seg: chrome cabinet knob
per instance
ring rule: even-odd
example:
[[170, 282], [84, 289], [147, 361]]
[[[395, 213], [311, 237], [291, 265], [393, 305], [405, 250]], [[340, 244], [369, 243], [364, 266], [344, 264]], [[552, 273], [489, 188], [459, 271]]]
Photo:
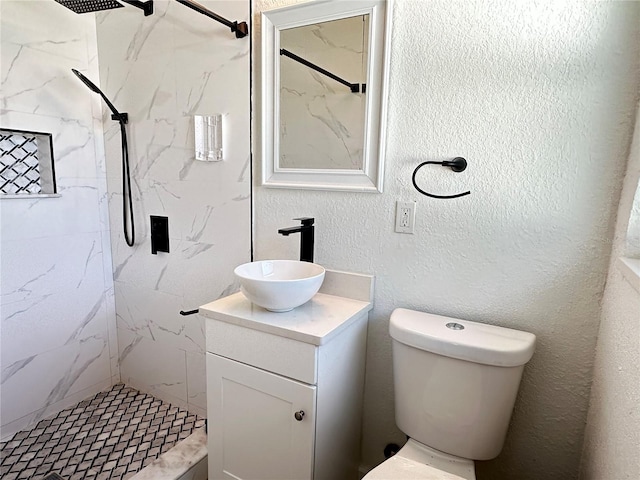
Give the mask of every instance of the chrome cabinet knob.
[[294, 417], [297, 421], [302, 421], [305, 415], [305, 413], [303, 410], [299, 410], [301, 411], [295, 412]]

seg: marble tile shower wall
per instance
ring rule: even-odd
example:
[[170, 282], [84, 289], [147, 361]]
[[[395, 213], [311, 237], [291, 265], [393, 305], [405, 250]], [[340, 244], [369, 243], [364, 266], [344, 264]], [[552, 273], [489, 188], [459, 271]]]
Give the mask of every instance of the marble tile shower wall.
[[0, 199], [1, 386], [0, 401], [2, 436], [7, 436], [106, 388], [119, 379], [107, 196], [101, 109], [98, 97], [87, 90], [70, 71], [75, 67], [94, 79], [98, 78], [97, 48], [94, 17], [77, 15], [50, 0], [15, 1], [2, 0], [0, 4], [1, 66], [2, 87], [0, 121], [2, 127], [52, 133], [59, 198]]
[[[120, 142], [117, 124], [105, 118], [105, 135], [121, 377], [124, 383], [202, 415], [206, 413], [203, 321], [196, 315], [185, 317], [178, 315], [181, 309], [189, 310], [238, 289], [232, 274], [234, 266], [250, 259], [249, 38], [237, 39], [226, 27], [171, 0], [155, 0], [153, 16], [144, 17], [139, 10], [130, 7], [96, 14], [101, 86], [118, 108], [129, 113], [132, 184], [137, 236], [135, 249], [127, 247], [122, 236]], [[193, 114], [223, 113], [224, 123], [224, 161], [215, 163], [194, 161]], [[170, 253], [151, 254], [149, 234], [149, 215], [163, 215], [169, 218]], [[228, 19], [249, 21], [249, 0], [201, 1], [202, 5]]]

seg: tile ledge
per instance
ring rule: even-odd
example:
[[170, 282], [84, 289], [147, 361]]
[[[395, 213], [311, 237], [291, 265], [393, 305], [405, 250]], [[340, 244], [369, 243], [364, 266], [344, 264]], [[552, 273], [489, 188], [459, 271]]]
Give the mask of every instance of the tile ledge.
[[180, 479], [190, 469], [203, 459], [207, 457], [207, 435], [204, 428], [198, 428], [191, 435], [174, 446], [136, 474], [129, 479], [132, 480], [171, 480]]
[[62, 196], [61, 194], [38, 194], [20, 195], [0, 194], [0, 199], [9, 200], [22, 199], [26, 199], [33, 200], [31, 199], [53, 198], [58, 198]]
[[640, 259], [631, 258], [627, 257], [619, 257], [617, 264], [618, 268], [622, 273], [624, 277], [635, 289], [640, 294]]

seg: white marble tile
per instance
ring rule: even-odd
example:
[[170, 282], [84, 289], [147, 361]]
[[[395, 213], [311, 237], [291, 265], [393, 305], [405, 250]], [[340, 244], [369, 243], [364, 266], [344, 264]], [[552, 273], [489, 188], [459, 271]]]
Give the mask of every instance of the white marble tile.
[[81, 121], [76, 118], [63, 118], [46, 115], [29, 113], [5, 109], [0, 112], [0, 117], [3, 128], [12, 128], [53, 134], [53, 153], [56, 177], [94, 178], [100, 175], [94, 160], [95, 153], [94, 134], [92, 127], [93, 122], [90, 115], [90, 110], [85, 108], [84, 116]]
[[82, 235], [102, 231], [99, 214], [99, 193], [96, 179], [86, 178], [59, 178], [58, 187], [59, 197], [49, 198], [30, 198], [0, 201], [0, 227], [3, 241], [23, 241], [31, 238], [58, 237], [68, 235]]
[[[103, 143], [105, 158], [104, 163], [107, 178], [117, 178], [122, 177], [122, 141], [121, 130], [118, 122], [112, 120], [105, 115], [103, 126]], [[131, 145], [129, 145], [130, 165], [132, 169], [135, 168], [135, 156]], [[131, 126], [126, 126], [127, 136], [127, 141], [131, 140]]]
[[[107, 169], [105, 147], [105, 128], [102, 121], [103, 111], [103, 107], [98, 97], [95, 102], [92, 102], [92, 127], [94, 136], [93, 141], [95, 152], [95, 165], [96, 175], [99, 177], [106, 177], [107, 173]], [[93, 75], [97, 78], [99, 76]]]
[[183, 297], [143, 288], [139, 288], [132, 285], [116, 282], [115, 292], [118, 309], [117, 318], [119, 328], [144, 337], [172, 349], [179, 349], [187, 351], [204, 352], [204, 336], [202, 320], [198, 315], [186, 316], [179, 315]]
[[[96, 165], [95, 159], [96, 149], [94, 141], [96, 136], [93, 130], [93, 120], [89, 118], [86, 124], [84, 118], [81, 123], [76, 119], [63, 119], [51, 129], [54, 133], [53, 140], [53, 148], [56, 174], [58, 178], [74, 177], [81, 178], [95, 178], [104, 175]], [[86, 106], [92, 103], [87, 101]]]
[[[137, 158], [137, 175], [145, 179], [151, 179], [161, 182], [167, 182], [183, 180], [202, 180], [219, 177], [224, 164], [213, 162], [196, 161], [193, 134], [192, 117], [185, 118], [184, 123], [189, 123], [191, 130], [189, 137], [189, 145], [186, 147], [172, 145], [183, 143], [183, 138], [178, 139], [178, 129], [184, 126], [173, 125], [175, 132], [171, 140], [173, 144], [169, 146], [153, 144], [145, 146], [145, 154]], [[183, 123], [181, 119], [178, 123]]]
[[[198, 113], [226, 113], [233, 112], [239, 115], [245, 113], [238, 109], [237, 99], [249, 93], [249, 78], [239, 74], [246, 69], [249, 62], [249, 45], [230, 36], [216, 50], [211, 50], [209, 41], [200, 40], [198, 44], [190, 45], [188, 49], [180, 49], [180, 54], [176, 59], [176, 66], [183, 74], [177, 77], [178, 94], [177, 99], [180, 114], [191, 115]], [[197, 69], [189, 68], [190, 65], [199, 65]]]
[[[110, 228], [109, 203], [109, 196], [106, 177], [97, 178], [98, 209], [99, 221], [100, 228], [102, 232], [109, 232]], [[110, 240], [109, 238], [108, 248], [105, 248], [105, 252], [110, 249]], [[109, 260], [111, 256], [109, 251]]]
[[[164, 55], [173, 48], [173, 32], [172, 23], [166, 17], [170, 2], [169, 0], [154, 0], [154, 14], [146, 17], [140, 9], [127, 6], [122, 9], [105, 11], [96, 13], [96, 19], [99, 35], [99, 52], [101, 64], [109, 65], [124, 61], [135, 62], [140, 60], [157, 58]], [[103, 40], [108, 36], [108, 41]]]
[[[75, 76], [70, 69], [85, 67], [76, 60], [49, 53], [25, 45], [19, 47], [12, 58], [3, 59], [2, 63], [7, 66], [7, 70], [2, 72], [3, 84], [2, 108], [70, 119], [85, 118], [88, 113], [87, 106], [89, 95], [93, 95]], [[4, 42], [2, 52], [6, 52]], [[25, 75], [26, 70], [29, 74]]]
[[[170, 240], [170, 253], [159, 252], [155, 256], [151, 252], [151, 243], [148, 237], [137, 236], [136, 243], [132, 248], [127, 246], [121, 233], [112, 231], [112, 238], [116, 236], [116, 241], [112, 242], [114, 249], [114, 266], [113, 271], [114, 281], [152, 290], [158, 290], [170, 294], [179, 295], [181, 291], [174, 291], [168, 288], [162, 288], [158, 285], [162, 283], [170, 264], [175, 258], [176, 243]], [[182, 279], [167, 279], [166, 282], [170, 283], [182, 281]]]
[[3, 369], [12, 368], [27, 359], [45, 352], [86, 339], [98, 336], [107, 338], [107, 310], [105, 304], [105, 293], [99, 285], [80, 286], [77, 291], [67, 291], [47, 294], [41, 297], [34, 297], [28, 300], [3, 305], [1, 314], [2, 336], [0, 340], [2, 347], [1, 357]]
[[183, 259], [178, 266], [182, 278], [189, 278], [188, 284], [183, 284], [182, 293], [186, 308], [194, 304], [194, 308], [211, 298], [223, 296], [238, 285], [232, 271], [236, 266], [249, 260], [249, 246], [239, 239], [234, 245], [230, 239], [228, 247], [219, 248], [214, 245], [200, 243], [182, 242], [183, 249], [182, 251]]
[[[132, 134], [131, 141], [131, 169], [133, 175], [139, 178], [156, 178], [155, 174], [163, 174], [166, 170], [170, 172], [176, 171], [183, 162], [183, 158], [189, 154], [183, 150], [174, 148], [176, 142], [177, 130], [176, 120], [156, 119], [141, 120], [130, 126], [129, 130]], [[178, 179], [177, 176], [171, 179]]]
[[[203, 42], [210, 41], [209, 50], [211, 50], [211, 44], [215, 44], [217, 50], [225, 51], [237, 44], [247, 44], [248, 36], [243, 40], [238, 40], [228, 27], [222, 25], [207, 17], [174, 2], [169, 2], [169, 7], [167, 11], [167, 19], [171, 21], [174, 29], [174, 43], [176, 50], [198, 48]], [[203, 0], [198, 2], [202, 6], [232, 21], [243, 21], [250, 22], [247, 2], [235, 0]]]
[[[195, 160], [195, 146], [193, 127], [193, 116], [182, 116], [169, 122], [157, 120], [145, 121], [132, 128], [137, 132], [131, 140], [134, 144], [131, 150], [131, 166], [133, 175], [139, 178], [150, 179], [162, 182], [183, 181], [207, 182], [211, 184], [205, 191], [211, 196], [219, 197], [212, 194], [221, 178], [233, 181], [246, 182], [249, 176], [249, 151], [246, 145], [247, 131], [233, 123], [238, 119], [231, 114], [223, 114], [224, 159], [220, 162], [204, 162]], [[115, 164], [110, 170], [109, 176], [120, 176], [120, 170]], [[114, 153], [116, 148], [110, 147]]]
[[87, 338], [24, 359], [20, 365], [8, 365], [3, 361], [1, 398], [3, 407], [0, 413], [2, 424], [10, 423], [31, 413], [58, 402], [68, 396], [81, 391], [93, 385], [110, 379], [109, 355], [106, 337], [99, 335]]
[[[176, 120], [177, 134], [175, 145], [193, 150], [193, 124], [192, 115], [197, 114], [210, 114], [219, 113], [223, 115], [223, 157], [225, 161], [236, 163], [248, 155], [248, 124], [246, 120], [249, 114], [248, 105], [244, 106], [237, 100], [249, 94], [249, 79], [245, 72], [249, 66], [248, 46], [234, 38], [225, 40], [224, 47], [211, 52], [207, 42], [200, 41], [188, 49], [180, 50], [180, 54], [177, 58], [177, 68], [184, 73], [177, 78], [177, 100], [179, 108], [179, 116]], [[197, 69], [189, 68], [193, 64], [201, 66]]]
[[[108, 213], [111, 235], [112, 253], [114, 264], [118, 264], [123, 254], [125, 257], [131, 254], [130, 247], [126, 244], [123, 231], [124, 227], [122, 185], [122, 179], [116, 179], [108, 178], [107, 181], [109, 192], [107, 198], [109, 213]], [[144, 238], [149, 235], [150, 223], [149, 215], [157, 213], [147, 211], [144, 204], [141, 200], [140, 182], [137, 179], [131, 178], [131, 187], [134, 223], [135, 225], [135, 242], [134, 249], [139, 247]], [[127, 213], [127, 224], [129, 221], [129, 213]], [[144, 252], [151, 252], [149, 248]]]
[[114, 260], [114, 278], [118, 282], [135, 287], [162, 292], [179, 297], [184, 300], [182, 308], [191, 309], [237, 289], [237, 285], [233, 272], [234, 267], [249, 260], [250, 252], [249, 239], [240, 239], [234, 243], [232, 238], [220, 246], [210, 244], [170, 239], [170, 253], [159, 252], [156, 256], [150, 253], [150, 240], [142, 237], [134, 248], [126, 247], [121, 238], [115, 243]]
[[[248, 130], [239, 126], [237, 114], [224, 114], [224, 160], [220, 162], [201, 162], [195, 160], [193, 124], [193, 115], [181, 115], [170, 120], [162, 119], [141, 120], [131, 124], [127, 127], [129, 143], [130, 167], [133, 178], [142, 179], [151, 179], [162, 182], [181, 181], [195, 181], [212, 183], [203, 190], [211, 197], [212, 189], [216, 189], [221, 179], [230, 179], [241, 182], [247, 182], [249, 175], [249, 153], [247, 140]], [[115, 125], [108, 125], [108, 130], [106, 135], [107, 167], [109, 177], [122, 177], [120, 132]]]
[[188, 401], [190, 408], [194, 406], [198, 408], [206, 410], [207, 406], [206, 399], [206, 364], [205, 357], [206, 353], [202, 352], [187, 352], [186, 356], [187, 368], [187, 391]]
[[[3, 0], [0, 4], [1, 39], [0, 72], [3, 93], [0, 123], [5, 127], [53, 133], [54, 158], [60, 198], [6, 200], [0, 201], [2, 324], [2, 430], [24, 428], [42, 416], [54, 413], [108, 386], [117, 373], [117, 346], [107, 344], [115, 341], [115, 317], [108, 238], [108, 210], [104, 197], [106, 190], [102, 128], [102, 100], [73, 75], [70, 68], [77, 68], [98, 84], [95, 20], [93, 15], [78, 15], [52, 1], [17, 1]], [[109, 324], [113, 331], [109, 338]]]
[[124, 383], [145, 392], [185, 407], [187, 406], [186, 375], [186, 367], [185, 352], [176, 348], [170, 348], [165, 344], [151, 340], [122, 328], [118, 328], [118, 340], [120, 355], [120, 364], [121, 378]]
[[[249, 41], [236, 39], [229, 29], [174, 1], [160, 0], [155, 4], [157, 20], [117, 16], [117, 11], [97, 14], [102, 87], [118, 107], [130, 114], [129, 137], [133, 196], [137, 240], [133, 249], [125, 245], [122, 233], [122, 194], [120, 158], [120, 135], [117, 126], [106, 122], [104, 139], [114, 271], [119, 347], [123, 356], [120, 367], [123, 380], [172, 402], [184, 402], [188, 409], [205, 412], [203, 366], [199, 356], [204, 352], [203, 323], [199, 316], [181, 317], [177, 311], [190, 309], [237, 289], [232, 270], [238, 264], [249, 260], [250, 248]], [[215, 164], [194, 162], [192, 114], [201, 108], [225, 114], [225, 161]], [[169, 217], [170, 253], [150, 254], [149, 214]], [[248, 21], [250, 5], [245, 1], [215, 2], [204, 0], [203, 5], [229, 18]]]
[[2, 255], [0, 275], [2, 300], [3, 304], [67, 292], [71, 295], [90, 292], [104, 292], [102, 253], [101, 233], [92, 233], [53, 237], [46, 237], [17, 240], [6, 239], [4, 229], [0, 251]]
[[[0, 36], [4, 48], [6, 44], [14, 44], [21, 45], [25, 43], [32, 48], [48, 53], [79, 61], [86, 62], [87, 53], [85, 39], [86, 33], [95, 29], [93, 19], [76, 14], [56, 3], [44, 0], [3, 0], [1, 10], [3, 21], [3, 26]], [[35, 14], [39, 18], [34, 18]]]
[[186, 182], [182, 181], [166, 182], [151, 180], [140, 182], [142, 199], [146, 212], [169, 216], [170, 225], [170, 235], [174, 238], [195, 242], [207, 243], [220, 246], [228, 244], [238, 238], [238, 219], [247, 218], [250, 214], [250, 201], [246, 183], [229, 179], [224, 171], [229, 169], [220, 164], [214, 164], [209, 167], [208, 181], [200, 181]]
[[105, 313], [110, 363], [111, 376], [114, 380], [115, 383], [120, 381], [119, 352], [118, 350], [117, 325], [114, 287], [112, 282], [110, 289], [109, 287], [105, 293]]
[[104, 92], [118, 110], [129, 114], [129, 123], [134, 124], [140, 121], [152, 119], [171, 119], [175, 114], [176, 109], [175, 96], [176, 68], [174, 58], [165, 56], [158, 56], [129, 62], [121, 62], [117, 67], [104, 67], [108, 70], [103, 69], [101, 64], [101, 85]]
[[192, 309], [209, 302], [211, 299], [224, 297], [239, 290], [239, 283], [232, 271], [238, 265], [248, 262], [250, 258], [250, 246], [239, 241], [233, 247], [216, 252], [212, 252], [203, 259], [203, 265], [208, 268], [197, 269], [192, 268], [189, 285], [183, 290], [183, 304], [186, 309]]

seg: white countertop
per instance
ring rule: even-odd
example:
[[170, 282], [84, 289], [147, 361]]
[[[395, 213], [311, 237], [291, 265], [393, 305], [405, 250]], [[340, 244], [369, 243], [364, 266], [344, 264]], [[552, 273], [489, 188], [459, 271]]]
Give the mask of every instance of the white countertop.
[[203, 316], [228, 323], [315, 345], [322, 345], [346, 328], [362, 314], [372, 309], [372, 303], [354, 299], [320, 293], [316, 294], [310, 301], [288, 312], [275, 313], [253, 304], [241, 293], [236, 293], [200, 307], [199, 311]]

